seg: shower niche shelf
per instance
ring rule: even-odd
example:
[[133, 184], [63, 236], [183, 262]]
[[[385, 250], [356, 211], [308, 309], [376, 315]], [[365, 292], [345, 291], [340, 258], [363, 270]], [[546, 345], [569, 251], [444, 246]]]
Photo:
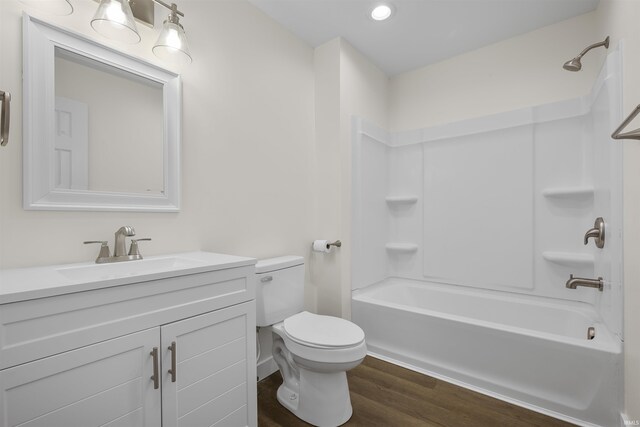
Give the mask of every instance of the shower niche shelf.
[[591, 186], [576, 186], [572, 187], [555, 187], [547, 188], [542, 191], [542, 195], [547, 198], [589, 198], [593, 197], [595, 189]]
[[582, 253], [566, 252], [546, 251], [541, 254], [545, 260], [551, 262], [558, 264], [576, 267], [593, 267], [595, 263], [595, 259], [593, 255], [589, 254]]
[[418, 248], [418, 245], [413, 243], [387, 243], [385, 247], [387, 251], [391, 252], [398, 253], [408, 254], [417, 252]]
[[385, 198], [387, 204], [391, 206], [400, 205], [409, 205], [417, 203], [418, 197], [416, 196], [406, 195], [408, 196], [389, 196]]

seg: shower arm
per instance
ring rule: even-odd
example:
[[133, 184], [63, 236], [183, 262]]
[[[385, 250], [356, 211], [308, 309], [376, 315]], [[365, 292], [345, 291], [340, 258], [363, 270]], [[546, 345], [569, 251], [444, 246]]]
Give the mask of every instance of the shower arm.
[[585, 48], [576, 58], [581, 58], [589, 51], [595, 48], [603, 46], [606, 48], [610, 47], [609, 46], [609, 37], [607, 37], [604, 41], [596, 43], [593, 44]]

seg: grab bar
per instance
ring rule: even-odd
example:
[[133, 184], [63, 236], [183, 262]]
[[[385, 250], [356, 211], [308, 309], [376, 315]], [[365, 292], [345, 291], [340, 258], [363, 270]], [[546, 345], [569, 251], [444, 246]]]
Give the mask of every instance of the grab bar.
[[626, 119], [622, 123], [612, 134], [611, 137], [616, 140], [623, 139], [635, 139], [640, 140], [640, 128], [624, 133], [620, 133], [634, 118], [640, 114], [640, 105], [638, 105]]
[[2, 109], [0, 115], [0, 146], [5, 146], [8, 142], [9, 131], [10, 121], [10, 104], [11, 96], [9, 92], [0, 91], [0, 101], [2, 101]]

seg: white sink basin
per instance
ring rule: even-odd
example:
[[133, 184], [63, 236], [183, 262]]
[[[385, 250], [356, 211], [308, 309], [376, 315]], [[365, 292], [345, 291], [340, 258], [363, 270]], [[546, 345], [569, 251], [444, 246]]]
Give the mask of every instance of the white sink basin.
[[57, 272], [69, 279], [76, 281], [90, 281], [111, 279], [134, 276], [200, 267], [207, 264], [199, 260], [182, 257], [171, 256], [170, 257], [146, 259], [113, 263], [76, 266], [58, 268]]

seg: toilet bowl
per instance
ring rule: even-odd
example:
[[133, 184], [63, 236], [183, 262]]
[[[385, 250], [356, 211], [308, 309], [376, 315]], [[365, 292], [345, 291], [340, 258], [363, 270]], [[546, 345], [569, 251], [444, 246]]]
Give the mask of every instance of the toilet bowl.
[[337, 317], [318, 315], [303, 310], [304, 260], [300, 257], [282, 257], [259, 261], [256, 267], [257, 285], [257, 326], [270, 326], [273, 339], [273, 357], [283, 377], [283, 384], [278, 388], [277, 397], [280, 403], [299, 418], [316, 426], [338, 426], [348, 421], [352, 414], [346, 371], [359, 365], [366, 354], [365, 336], [361, 328], [351, 322]]

